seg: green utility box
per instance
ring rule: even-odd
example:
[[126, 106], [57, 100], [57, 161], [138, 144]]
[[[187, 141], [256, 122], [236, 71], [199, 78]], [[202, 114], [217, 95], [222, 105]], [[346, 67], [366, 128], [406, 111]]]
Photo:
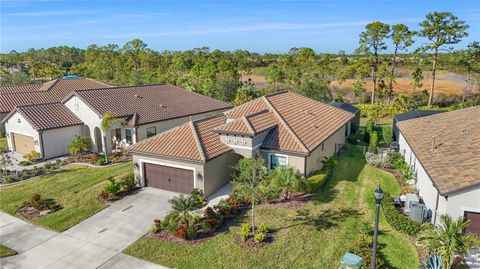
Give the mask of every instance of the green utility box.
[[339, 269], [359, 269], [362, 265], [362, 258], [354, 254], [348, 252], [343, 256]]

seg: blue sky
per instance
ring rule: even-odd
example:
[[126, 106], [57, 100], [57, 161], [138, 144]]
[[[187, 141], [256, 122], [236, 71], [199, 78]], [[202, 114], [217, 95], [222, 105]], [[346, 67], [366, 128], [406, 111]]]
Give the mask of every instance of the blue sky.
[[13, 49], [23, 51], [29, 48], [43, 48], [62, 45], [74, 46], [84, 48], [91, 44], [102, 45], [112, 43], [123, 45], [126, 41], [136, 38], [144, 40], [153, 50], [183, 50], [206, 46], [215, 49], [227, 50], [242, 49], [258, 52], [286, 52], [292, 47], [310, 47], [319, 52], [337, 52], [341, 49], [351, 53], [357, 46], [359, 34], [367, 23], [378, 20], [389, 24], [403, 23], [415, 29], [429, 11], [449, 11], [470, 25], [469, 37], [455, 48], [463, 48], [471, 41], [480, 40], [480, 0], [393, 0], [312, 1], [181, 1], [60, 1], [22, 1], [0, 0], [1, 7], [0, 52], [8, 52]]

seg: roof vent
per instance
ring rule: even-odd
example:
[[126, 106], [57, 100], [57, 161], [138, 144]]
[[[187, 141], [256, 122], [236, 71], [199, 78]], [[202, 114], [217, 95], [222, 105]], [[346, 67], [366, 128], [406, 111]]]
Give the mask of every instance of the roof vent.
[[138, 95], [139, 94], [134, 94], [134, 97], [139, 99], [143, 99], [144, 98]]
[[163, 104], [160, 104], [161, 109], [162, 108], [166, 108], [167, 106]]

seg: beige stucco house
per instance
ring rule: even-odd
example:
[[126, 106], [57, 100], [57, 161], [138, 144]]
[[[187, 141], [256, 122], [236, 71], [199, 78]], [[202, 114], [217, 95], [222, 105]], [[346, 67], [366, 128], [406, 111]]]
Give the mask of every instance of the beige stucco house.
[[177, 192], [188, 193], [193, 188], [199, 188], [208, 196], [229, 181], [232, 172], [230, 167], [243, 157], [261, 156], [266, 160], [267, 170], [280, 166], [291, 166], [306, 176], [321, 168], [321, 160], [335, 154], [345, 142], [345, 138], [350, 134], [350, 125], [354, 114], [291, 92], [285, 91], [261, 97], [220, 114], [188, 122], [178, 127], [138, 143], [128, 149], [133, 155], [135, 175], [141, 186], [155, 187]]
[[[63, 98], [62, 102], [23, 106], [18, 106], [1, 121], [5, 124], [10, 150], [19, 152], [24, 154], [34, 150], [41, 153], [42, 158], [46, 159], [64, 155], [68, 153], [68, 144], [76, 134], [90, 137], [92, 142], [92, 152], [109, 152], [115, 149], [124, 148], [193, 119], [200, 118], [224, 111], [232, 107], [229, 104], [195, 93], [169, 85], [146, 85], [142, 86], [120, 87], [80, 90], [74, 91], [67, 96]], [[101, 130], [102, 117], [107, 112], [111, 112], [120, 122], [112, 124], [111, 129], [105, 133]], [[46, 128], [40, 123], [45, 123]]]
[[450, 215], [453, 219], [464, 218], [471, 220], [467, 231], [480, 236], [480, 117], [480, 106], [475, 107], [417, 118], [398, 122], [398, 138], [400, 150], [404, 154], [404, 158], [414, 172], [415, 176], [415, 184], [419, 195], [427, 207], [432, 213], [431, 223], [439, 225], [441, 215]]

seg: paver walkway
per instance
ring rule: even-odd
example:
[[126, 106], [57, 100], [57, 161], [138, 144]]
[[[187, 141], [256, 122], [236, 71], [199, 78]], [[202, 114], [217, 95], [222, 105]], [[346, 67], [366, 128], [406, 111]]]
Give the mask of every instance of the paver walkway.
[[121, 253], [121, 251], [146, 233], [152, 224], [154, 218], [162, 218], [170, 209], [168, 200], [178, 194], [155, 189], [144, 188], [137, 194], [126, 197], [80, 223], [61, 233], [54, 232], [23, 221], [4, 213], [0, 212], [0, 243], [17, 251], [18, 255], [0, 259], [1, 268], [29, 268], [83, 268], [143, 268], [154, 269], [165, 268]]

